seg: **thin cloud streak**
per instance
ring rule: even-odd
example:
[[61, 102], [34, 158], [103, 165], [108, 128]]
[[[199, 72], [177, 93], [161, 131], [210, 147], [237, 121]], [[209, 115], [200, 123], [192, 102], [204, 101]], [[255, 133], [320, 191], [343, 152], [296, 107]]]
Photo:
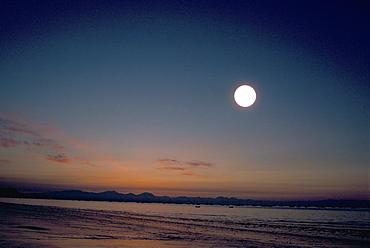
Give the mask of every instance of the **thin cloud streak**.
[[23, 143], [21, 142], [10, 138], [0, 137], [0, 147], [7, 148], [15, 147]]
[[161, 164], [166, 165], [181, 164], [181, 162], [177, 160], [171, 159], [157, 159], [157, 163], [158, 162]]
[[8, 119], [6, 119], [0, 116], [0, 131], [10, 132], [12, 133], [19, 134], [23, 134], [35, 136], [39, 136], [39, 134], [30, 129], [29, 128], [27, 125], [21, 123]]
[[70, 163], [70, 159], [64, 155], [63, 154], [60, 154], [56, 155], [48, 155], [47, 154], [46, 159], [50, 161], [55, 162], [66, 164], [69, 164]]
[[206, 176], [201, 175], [190, 172], [186, 173], [182, 173], [181, 175], [185, 176], [189, 176], [196, 177], [205, 178]]
[[158, 167], [160, 168], [155, 168], [156, 170], [165, 171], [182, 171], [186, 170], [186, 168], [178, 167]]
[[185, 165], [193, 167], [201, 167], [201, 166], [210, 168], [214, 168], [214, 166], [212, 163], [200, 162], [195, 162], [181, 161], [174, 159], [157, 159], [157, 162], [165, 166], [170, 165]]
[[187, 164], [191, 165], [193, 167], [201, 167], [201, 166], [210, 168], [214, 168], [213, 164], [209, 163], [197, 162], [188, 162]]
[[[70, 159], [65, 155], [60, 153], [60, 151], [64, 150], [64, 146], [60, 145], [57, 141], [52, 139], [43, 137], [37, 130], [32, 130], [35, 125], [23, 123], [0, 116], [0, 128], [2, 135], [0, 138], [0, 147], [8, 148], [23, 147], [26, 151], [37, 154], [42, 154], [45, 160], [53, 162], [61, 163], [66, 164], [70, 163]], [[17, 136], [17, 140], [12, 138], [13, 136]]]
[[0, 159], [0, 165], [5, 165], [13, 163], [12, 162], [12, 161], [4, 159]]
[[88, 160], [84, 160], [86, 159], [75, 157], [77, 158], [73, 158], [78, 161], [79, 161], [80, 164], [87, 165], [93, 167], [102, 167], [100, 166], [95, 164]]
[[40, 148], [50, 148], [59, 150], [63, 150], [64, 148], [64, 147], [58, 144], [55, 140], [49, 139], [48, 139], [41, 138], [34, 142], [33, 141], [33, 145]]
[[203, 162], [196, 162], [182, 161], [174, 159], [158, 159], [155, 161], [163, 166], [164, 167], [159, 167], [154, 169], [156, 170], [163, 171], [186, 171], [180, 175], [186, 176], [201, 177], [205, 177], [205, 176], [198, 174], [193, 173], [191, 170], [199, 168], [207, 169], [214, 168], [216, 167], [211, 163]]
[[[104, 163], [116, 164], [122, 161], [121, 159], [113, 158], [98, 154], [92, 151], [91, 147], [89, 145], [54, 128], [47, 127], [32, 123], [28, 123], [16, 115], [11, 115], [0, 112], [0, 147], [9, 149], [19, 147], [24, 150], [31, 153], [44, 155], [43, 156], [45, 160], [58, 163], [69, 164], [73, 161], [85, 165], [92, 167], [101, 167], [91, 160], [83, 159], [70, 159], [68, 155], [68, 150], [65, 146], [74, 147], [76, 149], [73, 149], [89, 155], [94, 154], [97, 160]], [[59, 137], [58, 139], [47, 137], [51, 135]], [[63, 142], [66, 146], [61, 144]]]

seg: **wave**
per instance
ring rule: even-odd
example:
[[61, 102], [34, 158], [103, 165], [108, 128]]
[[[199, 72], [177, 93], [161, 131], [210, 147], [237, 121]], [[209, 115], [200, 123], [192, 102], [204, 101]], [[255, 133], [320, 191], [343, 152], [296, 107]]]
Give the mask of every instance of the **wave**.
[[200, 218], [174, 217], [134, 213], [125, 211], [84, 209], [5, 203], [0, 203], [0, 214], [5, 217], [0, 222], [2, 227], [0, 232], [1, 238], [0, 246], [5, 247], [9, 246], [36, 247], [44, 245], [57, 247], [80, 246], [82, 241], [92, 247], [100, 245], [104, 247], [115, 246], [147, 246], [142, 243], [152, 246], [160, 246], [225, 247], [286, 247], [290, 246], [301, 247], [306, 247], [316, 244], [329, 247], [368, 247], [370, 240], [368, 228], [338, 228], [298, 223], [287, 223], [253, 222], [222, 220], [216, 220]]

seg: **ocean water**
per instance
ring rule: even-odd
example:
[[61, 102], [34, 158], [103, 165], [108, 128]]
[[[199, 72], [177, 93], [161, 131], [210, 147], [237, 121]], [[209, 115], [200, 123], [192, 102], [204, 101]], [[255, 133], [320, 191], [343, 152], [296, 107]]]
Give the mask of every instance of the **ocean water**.
[[205, 205], [169, 204], [83, 201], [0, 198], [0, 247], [203, 247], [252, 247], [256, 248], [271, 247], [370, 247], [370, 209], [314, 208], [266, 207], [236, 206], [232, 207], [226, 206]]
[[200, 205], [200, 207], [190, 204], [172, 204], [150, 203], [130, 203], [120, 202], [88, 201], [56, 200], [34, 199], [4, 198], [0, 198], [0, 202], [34, 205], [63, 207], [81, 209], [118, 211], [128, 213], [152, 216], [158, 216], [178, 218], [236, 222], [243, 223], [254, 223], [258, 224], [262, 223], [277, 224], [293, 224], [305, 226], [310, 225], [315, 225], [330, 227], [339, 227], [370, 228], [370, 209], [332, 208], [313, 208], [281, 207], [234, 206], [233, 207], [216, 205]]

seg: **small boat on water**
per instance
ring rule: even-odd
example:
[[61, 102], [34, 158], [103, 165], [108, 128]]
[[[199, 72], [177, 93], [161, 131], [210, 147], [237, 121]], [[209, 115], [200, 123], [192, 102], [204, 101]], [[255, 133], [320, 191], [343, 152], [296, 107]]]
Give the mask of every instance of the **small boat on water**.
[[229, 208], [234, 208], [234, 206], [230, 205]]
[[200, 205], [196, 205], [195, 208], [200, 208]]

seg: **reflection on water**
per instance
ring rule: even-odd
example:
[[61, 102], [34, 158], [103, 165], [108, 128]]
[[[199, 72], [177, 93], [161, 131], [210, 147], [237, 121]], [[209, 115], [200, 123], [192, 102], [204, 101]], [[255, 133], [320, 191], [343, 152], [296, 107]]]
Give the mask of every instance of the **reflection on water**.
[[179, 204], [141, 203], [106, 202], [92, 201], [51, 200], [35, 199], [0, 198], [0, 202], [17, 203], [35, 205], [52, 206], [82, 209], [118, 211], [143, 215], [171, 217], [193, 219], [240, 222], [241, 223], [272, 223], [308, 225], [317, 225], [331, 227], [347, 227], [370, 228], [370, 211], [365, 209], [330, 209], [310, 208], [266, 207], [236, 206], [230, 209], [228, 206], [204, 205], [197, 209], [195, 205]]
[[[0, 247], [142, 247], [254, 247], [258, 248], [273, 247], [369, 247], [370, 237], [370, 228], [366, 228], [369, 222], [369, 211], [361, 210], [336, 210], [250, 207], [207, 206], [201, 205], [199, 209], [192, 205], [152, 204], [82, 201], [48, 200], [0, 198]], [[19, 203], [21, 204], [10, 204], [1, 202]]]

